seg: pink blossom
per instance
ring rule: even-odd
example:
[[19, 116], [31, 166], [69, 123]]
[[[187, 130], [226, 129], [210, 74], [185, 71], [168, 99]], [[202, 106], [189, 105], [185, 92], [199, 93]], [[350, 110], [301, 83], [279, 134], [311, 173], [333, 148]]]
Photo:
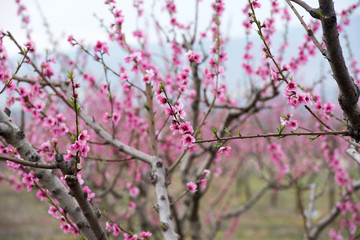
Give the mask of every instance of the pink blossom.
[[259, 0], [256, 0], [252, 1], [252, 4], [253, 8], [260, 8], [261, 6], [260, 2], [259, 4], [258, 1]]
[[119, 235], [121, 230], [120, 229], [117, 224], [113, 224], [113, 234], [114, 236], [118, 236]]
[[22, 182], [27, 185], [28, 192], [29, 191], [33, 190], [32, 189], [32, 185], [34, 184], [34, 177], [32, 173], [26, 174], [28, 173], [23, 173], [23, 175]]
[[40, 199], [40, 201], [46, 200], [44, 199], [47, 199], [47, 197], [45, 193], [44, 194], [45, 190], [47, 193], [48, 191], [49, 190], [41, 189], [37, 192], [36, 196]]
[[112, 229], [112, 227], [110, 223], [108, 222], [106, 222], [106, 229], [109, 233]]
[[160, 105], [165, 106], [166, 106], [167, 102], [168, 102], [167, 98], [161, 95], [158, 95], [157, 98], [159, 102]]
[[129, 56], [125, 57], [125, 62], [136, 61], [136, 62], [140, 62], [142, 60], [142, 56], [141, 52], [136, 52], [132, 54]]
[[190, 63], [194, 62], [199, 63], [201, 62], [201, 56], [202, 58], [201, 54], [196, 53], [190, 50], [186, 53], [185, 54], [185, 55], [188, 59]]
[[103, 121], [106, 122], [109, 120], [110, 116], [108, 112], [105, 112], [103, 116]]
[[108, 91], [108, 85], [104, 83], [100, 84], [100, 91], [103, 95], [104, 94]]
[[115, 0], [105, 0], [105, 4], [115, 3], [114, 4], [116, 3]]
[[136, 234], [130, 235], [132, 234], [126, 233], [124, 233], [124, 240], [137, 240], [138, 238]]
[[179, 125], [179, 132], [182, 134], [193, 134], [193, 129], [191, 125], [190, 126], [190, 122], [186, 121], [188, 122], [182, 123]]
[[338, 201], [337, 206], [339, 209], [342, 215], [345, 215], [347, 211], [346, 203], [344, 202], [339, 202]]
[[231, 148], [230, 146], [224, 146], [220, 147], [217, 153], [218, 154], [224, 153], [228, 156], [230, 156], [230, 152]]
[[94, 46], [94, 50], [97, 51], [107, 53], [105, 54], [109, 55], [107, 44], [106, 42], [97, 41], [96, 45]]
[[128, 80], [129, 77], [127, 72], [125, 71], [121, 73], [120, 76], [120, 80], [124, 81]]
[[175, 108], [172, 107], [166, 107], [165, 110], [167, 116], [174, 117], [175, 115], [175, 113], [173, 109]]
[[87, 143], [86, 142], [90, 139], [90, 137], [87, 133], [89, 132], [87, 130], [83, 130], [78, 137], [78, 139], [79, 143], [83, 145]]
[[335, 105], [330, 102], [329, 102], [323, 106], [323, 108], [324, 112], [328, 114], [332, 114], [334, 110], [335, 106]]
[[294, 93], [297, 89], [297, 87], [295, 83], [291, 81], [290, 80], [285, 88], [285, 91], [294, 91]]
[[57, 217], [57, 208], [54, 206], [50, 206], [49, 210], [48, 211], [49, 214], [55, 217]]
[[117, 125], [120, 119], [120, 113], [114, 112], [116, 113], [113, 113], [112, 121], [115, 126]]
[[35, 50], [34, 44], [33, 43], [29, 41], [30, 42], [25, 43], [24, 45], [26, 46], [29, 53], [33, 53]]
[[136, 206], [136, 203], [135, 203], [131, 201], [130, 203], [129, 201], [128, 208], [130, 211], [135, 210]]
[[146, 73], [143, 78], [143, 82], [147, 83], [149, 84], [153, 78], [155, 74], [154, 73], [152, 69], [148, 69], [147, 71], [146, 69]]
[[81, 151], [83, 149], [83, 145], [78, 141], [74, 141], [76, 142], [70, 146], [70, 152], [72, 155], [76, 155], [77, 150], [78, 151]]
[[90, 201], [95, 197], [95, 192], [94, 194], [88, 186], [85, 186], [83, 189], [83, 191], [87, 193], [87, 200]]
[[82, 156], [83, 157], [85, 157], [83, 158], [87, 157], [87, 154], [90, 150], [90, 148], [88, 144], [87, 144], [83, 146], [82, 147], [80, 151], [80, 152]]
[[67, 41], [72, 45], [74, 45], [73, 41], [74, 39], [72, 35], [69, 35]]
[[205, 177], [206, 176], [210, 176], [208, 175], [212, 172], [208, 169], [206, 169], [203, 171]]
[[207, 180], [208, 179], [201, 179], [199, 183], [202, 188], [206, 188]]
[[197, 190], [197, 185], [193, 182], [188, 182], [187, 185], [188, 190], [193, 193], [195, 193]]
[[18, 92], [19, 90], [19, 94], [23, 97], [26, 97], [29, 93], [25, 88], [21, 87], [19, 87]]
[[44, 76], [50, 79], [54, 74], [54, 72], [49, 63], [47, 62], [42, 62], [41, 65], [41, 69]]
[[64, 230], [65, 234], [68, 234], [71, 230], [71, 229], [70, 225], [66, 223], [62, 223], [61, 225], [61, 229]]
[[141, 231], [140, 236], [144, 238], [148, 238], [152, 236], [152, 233], [150, 232], [142, 232]]
[[295, 130], [298, 128], [298, 124], [296, 120], [292, 120], [288, 122], [287, 125], [291, 127]]
[[195, 142], [195, 138], [191, 135], [189, 134], [185, 134], [184, 136], [183, 134], [182, 140], [182, 144], [186, 147], [192, 147], [194, 142]]
[[133, 197], [137, 197], [139, 195], [140, 191], [138, 187], [131, 185], [133, 184], [129, 182], [128, 184], [127, 182], [127, 188], [129, 191], [129, 195]]

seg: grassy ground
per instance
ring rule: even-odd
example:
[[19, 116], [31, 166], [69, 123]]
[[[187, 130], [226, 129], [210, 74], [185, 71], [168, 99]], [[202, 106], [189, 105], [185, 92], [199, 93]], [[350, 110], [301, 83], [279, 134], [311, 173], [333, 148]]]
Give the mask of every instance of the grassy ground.
[[60, 221], [52, 217], [47, 213], [49, 204], [40, 201], [35, 197], [33, 192], [29, 193], [25, 190], [19, 193], [17, 193], [8, 187], [6, 184], [2, 183], [0, 186], [0, 239], [3, 240], [29, 240], [35, 239], [40, 240], [51, 239], [58, 240], [73, 239], [65, 236], [60, 228]]
[[[52, 217], [47, 212], [49, 204], [39, 201], [34, 195], [34, 193], [29, 193], [24, 190], [20, 193], [16, 193], [5, 184], [3, 182], [0, 186], [0, 240], [35, 239], [59, 239], [57, 240], [73, 239], [71, 235], [66, 236], [60, 228], [60, 222]], [[278, 196], [277, 206], [271, 206], [271, 192], [267, 192], [263, 198], [252, 208], [240, 217], [239, 223], [236, 228], [235, 232], [231, 239], [237, 239], [241, 240], [250, 239], [279, 240], [288, 240], [303, 239], [302, 217], [296, 211], [295, 193], [291, 190], [280, 192]], [[317, 203], [320, 214], [326, 213], [326, 198]], [[253, 195], [263, 185], [256, 181], [252, 186]], [[224, 239], [224, 232], [220, 232], [216, 239]], [[320, 239], [328, 239], [326, 229]], [[241, 196], [245, 195], [240, 187], [238, 192]], [[232, 202], [231, 204], [240, 204]], [[231, 224], [229, 222], [223, 224]], [[205, 230], [206, 224], [203, 227]]]

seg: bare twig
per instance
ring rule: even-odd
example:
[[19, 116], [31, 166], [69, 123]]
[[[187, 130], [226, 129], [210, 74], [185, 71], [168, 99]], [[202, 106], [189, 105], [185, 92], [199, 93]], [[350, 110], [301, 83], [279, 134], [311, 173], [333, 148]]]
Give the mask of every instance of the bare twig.
[[281, 133], [275, 133], [261, 134], [234, 136], [228, 137], [218, 138], [203, 140], [198, 140], [194, 143], [204, 143], [209, 142], [224, 141], [236, 139], [241, 139], [262, 138], [266, 138], [270, 137], [283, 138], [289, 136], [311, 136], [332, 135], [341, 135], [348, 136], [350, 132], [346, 131], [332, 131], [330, 132], [301, 132]]
[[54, 163], [43, 163], [26, 161], [18, 158], [12, 157], [7, 156], [0, 154], [0, 160], [5, 161], [9, 161], [20, 164], [23, 166], [31, 167], [34, 168], [51, 169], [56, 169], [58, 168], [58, 164]]
[[[303, 19], [295, 8], [291, 3], [290, 0], [286, 0], [286, 1], [295, 14], [298, 19], [303, 27], [304, 27], [308, 35], [316, 46], [319, 49], [323, 56], [325, 56], [327, 59], [327, 54], [326, 50], [317, 39], [314, 35], [312, 31], [306, 24]], [[297, 1], [292, 0], [300, 5], [299, 1], [300, 2], [307, 6], [307, 8], [303, 7], [309, 12], [312, 9], [302, 1], [296, 0]]]
[[[306, 11], [310, 13], [311, 9], [312, 10], [314, 9], [311, 7], [305, 2], [301, 0], [291, 0], [291, 1], [296, 3], [306, 10]], [[285, 0], [287, 1], [289, 0]]]
[[[46, 86], [50, 85], [49, 83], [41, 80], [42, 81], [38, 81], [31, 79], [23, 77], [20, 77], [14, 76], [13, 79], [19, 82], [26, 82], [31, 84], [35, 84], [38, 83], [42, 86]], [[58, 83], [52, 83], [50, 84], [56, 87], [58, 87], [61, 85]]]
[[242, 214], [252, 207], [266, 192], [271, 186], [271, 184], [267, 184], [267, 185], [263, 187], [260, 191], [247, 202], [243, 205], [232, 211], [222, 214], [221, 217], [223, 219], [228, 219], [234, 217], [236, 217]]

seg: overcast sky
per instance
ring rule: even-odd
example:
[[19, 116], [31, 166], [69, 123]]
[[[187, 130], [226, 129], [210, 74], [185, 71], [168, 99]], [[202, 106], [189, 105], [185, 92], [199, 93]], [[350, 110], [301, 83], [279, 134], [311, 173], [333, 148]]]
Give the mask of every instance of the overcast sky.
[[[53, 33], [57, 39], [63, 35], [63, 40], [59, 47], [63, 49], [69, 48], [69, 44], [65, 41], [65, 36], [72, 35], [77, 39], [85, 39], [88, 44], [97, 40], [107, 41], [107, 36], [104, 30], [100, 26], [99, 21], [94, 17], [94, 13], [108, 24], [112, 21], [112, 17], [108, 9], [103, 0], [23, 0], [30, 16], [30, 25], [33, 30], [33, 38], [37, 44], [37, 49], [49, 47], [48, 37], [45, 32], [41, 15], [40, 10], [47, 20]], [[21, 44], [25, 42], [25, 34], [21, 27], [20, 18], [16, 16], [17, 6], [14, 0], [0, 0], [0, 29], [4, 31], [11, 31]], [[244, 0], [225, 0], [226, 8], [223, 21], [225, 27], [229, 29], [227, 32], [233, 37], [241, 37], [243, 34], [243, 30], [238, 31], [239, 27], [244, 16], [241, 11]], [[124, 29], [128, 38], [136, 28], [136, 17], [135, 11], [132, 6], [133, 0], [116, 0], [119, 8], [123, 10], [125, 17]], [[159, 11], [160, 7], [166, 1], [154, 0], [144, 0], [145, 4], [145, 11], [147, 22], [139, 22], [140, 29], [148, 28], [150, 20], [151, 5], [155, 2], [158, 10], [155, 14], [160, 21], [168, 22], [168, 14]], [[190, 22], [194, 17], [195, 0], [176, 0], [179, 19]], [[211, 10], [209, 6], [212, 0], [204, 0], [200, 3], [199, 26], [200, 31], [206, 28], [209, 21]], [[358, 0], [339, 0], [335, 2], [337, 9], [343, 9]], [[260, 0], [264, 6], [259, 12], [260, 17], [266, 15], [269, 9], [266, 5], [270, 0]], [[318, 5], [316, 0], [305, 1], [312, 6]], [[290, 25], [299, 24], [294, 17]], [[16, 52], [15, 48], [11, 48], [8, 53], [13, 54]], [[308, 15], [299, 8], [298, 9], [306, 17]], [[286, 1], [279, 0], [280, 4]], [[359, 10], [355, 13], [359, 15]]]

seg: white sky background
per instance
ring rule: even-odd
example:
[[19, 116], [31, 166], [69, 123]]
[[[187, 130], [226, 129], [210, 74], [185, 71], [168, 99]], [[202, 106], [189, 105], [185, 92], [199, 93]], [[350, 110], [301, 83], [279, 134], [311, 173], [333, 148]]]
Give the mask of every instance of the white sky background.
[[[108, 39], [107, 35], [100, 25], [94, 14], [102, 18], [107, 26], [113, 19], [113, 18], [103, 0], [21, 0], [25, 5], [30, 16], [30, 27], [34, 30], [32, 35], [38, 50], [50, 47], [47, 35], [43, 26], [43, 21], [36, 3], [40, 5], [41, 9], [49, 24], [50, 28], [56, 39], [62, 38], [59, 46], [60, 50], [65, 50], [71, 48], [66, 40], [68, 35], [72, 35], [78, 40], [84, 40], [88, 43], [94, 43], [98, 40], [104, 41]], [[20, 28], [21, 24], [20, 18], [17, 15], [17, 5], [14, 0], [0, 0], [0, 30], [9, 31], [18, 39], [19, 43], [25, 43], [26, 39], [24, 30]], [[225, 0], [225, 11], [222, 25], [226, 28], [230, 28], [228, 32], [232, 38], [241, 37], [244, 33], [241, 23], [244, 16], [241, 10], [246, 0]], [[136, 16], [132, 0], [116, 0], [118, 8], [122, 10], [125, 17], [124, 28], [128, 41], [131, 34], [136, 28]], [[145, 4], [144, 8], [146, 17], [139, 23], [140, 29], [149, 29], [151, 6], [155, 1], [158, 10], [156, 13], [158, 20], [167, 24], [169, 21], [168, 13], [158, 11], [164, 4], [165, 0], [144, 0]], [[176, 0], [178, 16], [182, 23], [188, 23], [194, 19], [195, 9], [195, 0]], [[204, 0], [200, 3], [199, 22], [199, 31], [204, 30], [208, 25], [212, 11], [209, 7], [213, 0]], [[353, 3], [357, 3], [357, 0], [339, 0], [335, 2], [335, 8], [339, 11]], [[263, 6], [258, 12], [258, 16], [262, 17], [269, 14], [267, 5], [271, 1], [267, 0], [259, 0]], [[17, 52], [15, 47], [9, 48], [9, 44], [7, 44], [8, 52], [11, 56]], [[307, 3], [312, 6], [317, 7], [318, 5], [317, 0], [308, 0]], [[303, 11], [300, 7], [296, 7], [307, 20], [309, 18], [307, 13]], [[300, 25], [293, 14], [291, 25]], [[156, 40], [150, 33], [150, 41]], [[280, 4], [284, 4], [285, 0], [279, 0]], [[354, 14], [360, 14], [359, 10]]]

